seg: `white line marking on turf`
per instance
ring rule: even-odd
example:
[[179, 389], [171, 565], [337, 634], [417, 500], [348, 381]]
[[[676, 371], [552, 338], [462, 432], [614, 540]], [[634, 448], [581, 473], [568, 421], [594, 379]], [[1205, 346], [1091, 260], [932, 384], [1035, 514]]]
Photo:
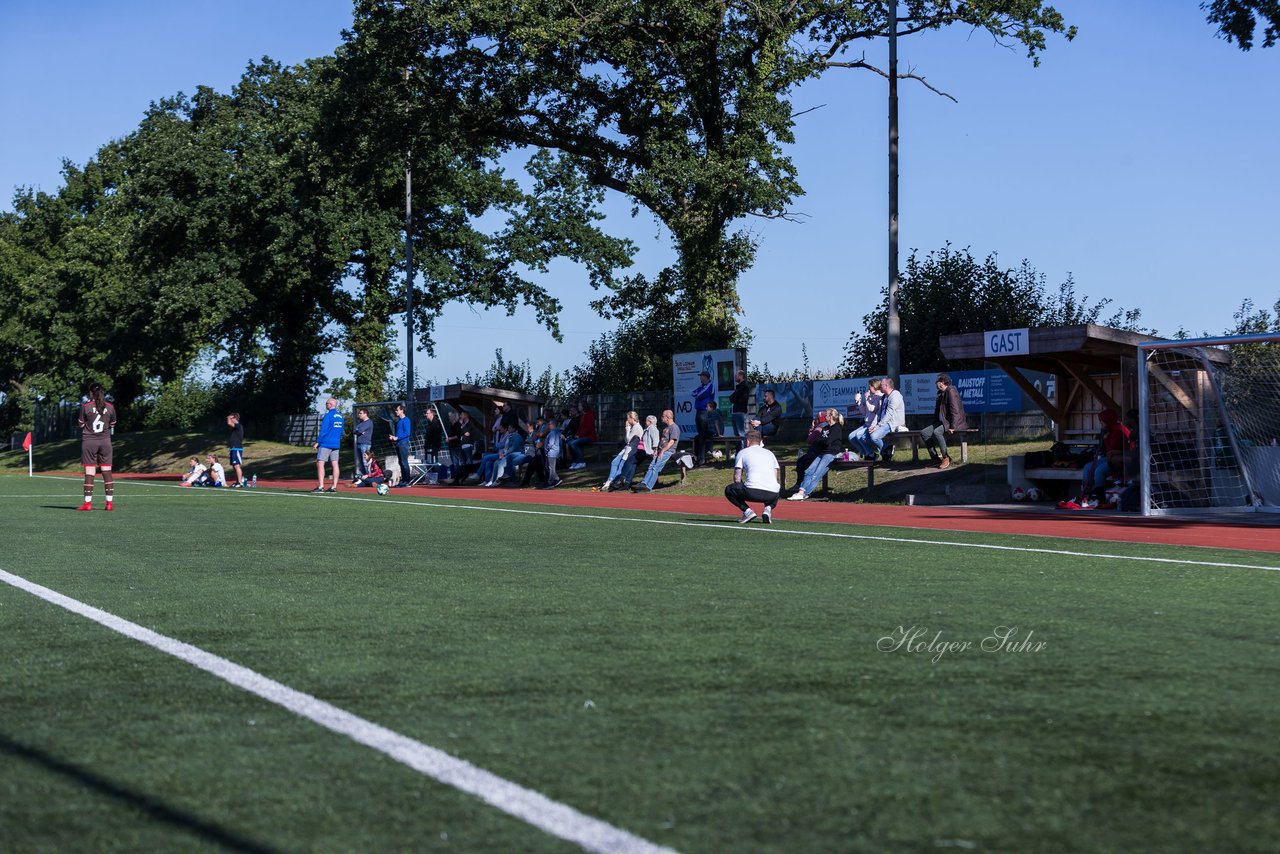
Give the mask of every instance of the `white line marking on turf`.
[[[1087, 552], [1039, 547], [1025, 547], [893, 536], [794, 530], [776, 525], [768, 526], [738, 525], [736, 516], [719, 523], [603, 515], [598, 514], [496, 507], [485, 505], [447, 504], [417, 501], [406, 498], [388, 502], [383, 499], [336, 495], [314, 497], [335, 500], [374, 502], [402, 506], [470, 510], [555, 517], [573, 519], [704, 528], [722, 531], [739, 531], [778, 536], [788, 535], [832, 538], [900, 544], [912, 544], [1052, 555], [1205, 567], [1264, 570], [1280, 572], [1280, 566], [1275, 566]], [[312, 497], [304, 493], [272, 493], [279, 496]], [[1158, 546], [1162, 544], [1132, 543], [1136, 546]]]
[[334, 732], [365, 745], [433, 779], [474, 796], [504, 812], [554, 836], [594, 852], [668, 852], [672, 851], [491, 773], [468, 762], [355, 715], [308, 694], [300, 692], [231, 661], [156, 632], [0, 569], [0, 579], [8, 584], [194, 666]]
[[[708, 528], [720, 531], [752, 531], [759, 535], [826, 536], [837, 539], [864, 540], [879, 543], [908, 543], [922, 545], [942, 545], [946, 547], [988, 549], [997, 552], [1017, 552], [1033, 554], [1056, 554], [1063, 557], [1093, 557], [1105, 561], [1145, 561], [1151, 563], [1172, 563], [1179, 566], [1211, 566], [1229, 568], [1233, 570], [1263, 570], [1280, 573], [1280, 566], [1268, 566], [1257, 563], [1229, 563], [1218, 561], [1192, 561], [1171, 557], [1145, 557], [1132, 554], [1112, 554], [1093, 552], [1074, 552], [1067, 549], [1031, 547], [1027, 545], [998, 545], [991, 543], [962, 543], [951, 540], [916, 539], [909, 536], [886, 536], [879, 534], [846, 534], [839, 531], [799, 531], [774, 525], [738, 525], [736, 517], [728, 517], [722, 522], [695, 522], [667, 519], [637, 519], [631, 516], [603, 516], [596, 513], [570, 513], [548, 510], [526, 510], [520, 507], [490, 507], [483, 504], [440, 504], [405, 500], [390, 502], [411, 507], [442, 507], [451, 510], [481, 510], [496, 513], [525, 513], [532, 516], [557, 516], [563, 519], [582, 519], [594, 521], [629, 522], [644, 525], [675, 525], [684, 528]], [[379, 498], [364, 498], [353, 495], [329, 495], [329, 498], [343, 498], [347, 501], [379, 501]], [[1132, 543], [1158, 547], [1159, 543]], [[971, 531], [980, 535], [984, 531]]]
[[[701, 522], [582, 513], [422, 501], [406, 496], [391, 500], [342, 494], [314, 495], [304, 492], [250, 490], [252, 494], [281, 497], [380, 503], [384, 505], [518, 514], [588, 520], [705, 528], [722, 531], [751, 532], [762, 535], [782, 536], [786, 535], [819, 537], [900, 544], [913, 544], [1112, 560], [1133, 561], [1184, 566], [1258, 570], [1280, 572], [1280, 566], [1101, 553], [1039, 547], [1008, 546], [1004, 545], [837, 532], [796, 530], [777, 525], [767, 526], [738, 525], [736, 517], [727, 517], [724, 523]], [[1158, 547], [1166, 544], [1134, 542], [1130, 545], [1142, 547]], [[178, 488], [171, 484], [145, 483], [150, 486]], [[1033, 536], [1048, 537], [1053, 535], [1022, 535], [1011, 533], [1006, 536]], [[905, 527], [901, 530], [920, 530]]]

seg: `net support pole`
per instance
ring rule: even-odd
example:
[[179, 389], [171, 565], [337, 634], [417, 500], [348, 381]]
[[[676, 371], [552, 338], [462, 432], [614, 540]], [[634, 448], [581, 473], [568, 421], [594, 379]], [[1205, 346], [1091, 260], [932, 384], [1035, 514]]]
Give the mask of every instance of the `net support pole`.
[[1148, 414], [1149, 396], [1147, 360], [1153, 352], [1139, 346], [1138, 351], [1139, 440], [1139, 448], [1140, 494], [1139, 499], [1141, 516], [1152, 516], [1151, 500], [1150, 441], [1149, 412]]

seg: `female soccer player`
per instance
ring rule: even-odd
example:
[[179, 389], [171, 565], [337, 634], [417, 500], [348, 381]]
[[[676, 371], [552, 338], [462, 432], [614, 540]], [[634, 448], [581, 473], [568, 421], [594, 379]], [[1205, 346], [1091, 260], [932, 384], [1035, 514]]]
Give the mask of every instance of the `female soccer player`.
[[83, 511], [91, 511], [96, 470], [101, 468], [107, 511], [113, 510], [112, 448], [111, 433], [117, 421], [116, 412], [113, 404], [105, 400], [103, 389], [100, 384], [93, 382], [88, 387], [89, 400], [81, 405], [78, 415], [78, 421], [82, 434], [82, 463], [85, 469], [84, 488], [84, 503], [76, 509]]

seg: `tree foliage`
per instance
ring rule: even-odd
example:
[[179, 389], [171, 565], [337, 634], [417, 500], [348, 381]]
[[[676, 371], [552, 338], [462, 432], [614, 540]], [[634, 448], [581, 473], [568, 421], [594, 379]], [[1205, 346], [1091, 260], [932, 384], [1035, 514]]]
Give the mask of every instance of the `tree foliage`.
[[[321, 356], [336, 348], [349, 348], [359, 390], [382, 389], [394, 354], [391, 318], [405, 306], [403, 259], [404, 151], [369, 137], [359, 119], [362, 93], [399, 105], [404, 97], [379, 90], [380, 81], [358, 78], [362, 65], [329, 57], [286, 68], [268, 58], [250, 65], [230, 94], [200, 86], [191, 97], [180, 94], [154, 102], [136, 131], [104, 146], [83, 169], [65, 164], [66, 183], [56, 194], [19, 193], [14, 213], [0, 216], [0, 377], [5, 392], [3, 420], [11, 425], [29, 421], [33, 399], [75, 399], [89, 379], [111, 388], [126, 425], [138, 397], [178, 399], [200, 354], [217, 354], [208, 368], [218, 397], [250, 418], [307, 407], [322, 381]], [[530, 163], [527, 189], [502, 174], [499, 149], [439, 120], [414, 138], [410, 163], [415, 173], [413, 234], [418, 278], [414, 318], [429, 353], [431, 324], [446, 304], [457, 301], [484, 307], [530, 305], [555, 335], [559, 302], [538, 280], [554, 258], [571, 257], [604, 279], [629, 261], [630, 245], [601, 234], [595, 211], [601, 193], [564, 160], [539, 152]], [[447, 93], [434, 97], [438, 117], [456, 114], [443, 105]]]
[[[967, 249], [955, 250], [949, 245], [920, 259], [914, 250], [906, 263], [899, 287], [899, 310], [901, 325], [901, 369], [905, 374], [961, 367], [947, 362], [939, 347], [939, 336], [993, 329], [1095, 323], [1112, 301], [1108, 297], [1092, 303], [1087, 296], [1077, 296], [1075, 282], [1069, 277], [1052, 292], [1046, 289], [1046, 279], [1025, 260], [1015, 268], [1001, 268], [994, 252], [979, 263]], [[841, 371], [847, 375], [864, 375], [884, 372], [886, 361], [887, 306], [884, 302], [863, 318], [863, 328], [850, 334]], [[1120, 309], [1104, 320], [1105, 325], [1141, 332], [1150, 332], [1138, 327], [1141, 311]]]
[[1280, 32], [1280, 3], [1275, 0], [1212, 0], [1200, 3], [1200, 9], [1207, 11], [1207, 21], [1216, 26], [1218, 34], [1227, 41], [1235, 43], [1246, 52], [1252, 48], [1258, 27], [1262, 28], [1262, 47], [1268, 48], [1274, 45]]
[[[346, 52], [362, 64], [361, 79], [381, 79], [384, 92], [410, 92], [412, 97], [371, 99], [389, 108], [373, 118], [371, 138], [406, 139], [444, 122], [503, 148], [557, 151], [565, 170], [594, 186], [623, 194], [667, 228], [678, 262], [654, 276], [592, 277], [592, 284], [609, 287], [593, 305], [602, 316], [622, 321], [617, 336], [597, 342], [596, 349], [628, 343], [635, 330], [662, 332], [637, 359], [663, 364], [674, 350], [726, 346], [739, 335], [737, 279], [753, 263], [757, 244], [742, 222], [748, 216], [787, 217], [790, 204], [802, 191], [785, 146], [794, 142], [791, 95], [797, 85], [825, 70], [855, 43], [885, 36], [886, 2], [759, 0], [587, 0], [567, 5], [557, 0], [515, 4], [478, 0], [361, 0]], [[984, 29], [999, 39], [1023, 43], [1033, 60], [1044, 47], [1047, 32], [1070, 32], [1055, 9], [1037, 0], [981, 0], [965, 3], [908, 0], [900, 30], [904, 36], [957, 23]], [[441, 85], [460, 97], [441, 109]], [[411, 69], [407, 86], [398, 83], [405, 68]]]

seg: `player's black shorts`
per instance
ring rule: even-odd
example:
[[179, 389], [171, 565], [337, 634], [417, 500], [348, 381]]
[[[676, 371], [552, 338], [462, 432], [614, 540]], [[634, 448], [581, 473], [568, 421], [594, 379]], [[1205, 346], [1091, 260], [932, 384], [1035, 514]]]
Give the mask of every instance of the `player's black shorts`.
[[102, 435], [82, 438], [82, 465], [87, 466], [97, 466], [110, 467], [112, 463], [112, 445], [109, 435]]

